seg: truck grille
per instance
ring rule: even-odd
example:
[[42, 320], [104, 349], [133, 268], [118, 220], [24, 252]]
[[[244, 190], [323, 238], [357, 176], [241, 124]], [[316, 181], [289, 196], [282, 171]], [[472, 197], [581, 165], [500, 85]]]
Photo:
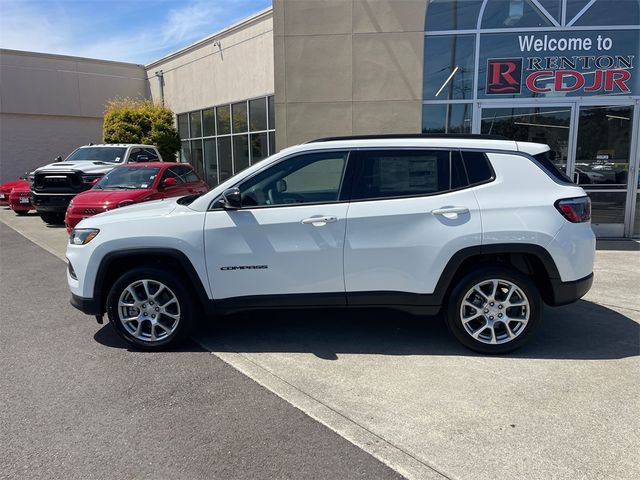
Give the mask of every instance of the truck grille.
[[79, 173], [73, 172], [64, 173], [58, 172], [53, 173], [41, 172], [35, 173], [34, 184], [34, 191], [39, 192], [72, 193], [77, 193], [88, 188], [82, 184], [82, 179]]

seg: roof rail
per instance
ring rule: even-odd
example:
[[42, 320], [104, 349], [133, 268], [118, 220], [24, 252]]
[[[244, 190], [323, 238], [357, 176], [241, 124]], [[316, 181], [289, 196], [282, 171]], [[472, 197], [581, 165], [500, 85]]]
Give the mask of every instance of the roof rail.
[[477, 139], [500, 140], [510, 140], [506, 137], [498, 135], [472, 134], [442, 134], [420, 133], [413, 133], [409, 134], [386, 134], [364, 135], [342, 136], [320, 138], [306, 142], [304, 143], [311, 143], [344, 140], [357, 140], [380, 139], [441, 139], [445, 138], [450, 139]]

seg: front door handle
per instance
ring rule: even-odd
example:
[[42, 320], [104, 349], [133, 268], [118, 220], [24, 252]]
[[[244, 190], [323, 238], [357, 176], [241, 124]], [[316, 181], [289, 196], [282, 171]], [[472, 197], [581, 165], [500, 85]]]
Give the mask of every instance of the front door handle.
[[337, 217], [333, 216], [324, 216], [318, 215], [320, 216], [315, 216], [301, 220], [301, 224], [310, 224], [316, 226], [323, 226], [329, 223], [333, 223], [338, 221]]
[[444, 207], [437, 209], [432, 210], [431, 213], [435, 215], [443, 215], [445, 216], [450, 215], [454, 215], [465, 214], [469, 213], [469, 209], [467, 207], [459, 206], [451, 206], [449, 207]]

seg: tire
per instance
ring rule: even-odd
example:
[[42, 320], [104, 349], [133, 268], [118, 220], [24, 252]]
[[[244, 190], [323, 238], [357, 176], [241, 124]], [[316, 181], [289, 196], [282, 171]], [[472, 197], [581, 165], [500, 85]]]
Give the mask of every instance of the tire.
[[30, 212], [26, 210], [14, 210], [15, 213], [20, 216], [24, 216], [28, 214]]
[[[474, 351], [485, 354], [504, 354], [515, 350], [523, 345], [529, 339], [540, 323], [542, 312], [542, 304], [540, 292], [530, 278], [515, 269], [497, 266], [489, 266], [477, 269], [463, 277], [452, 290], [447, 301], [446, 323], [453, 335], [466, 347]], [[510, 317], [508, 323], [503, 320]]]
[[41, 213], [40, 216], [43, 221], [48, 224], [53, 225], [59, 225], [64, 223], [64, 214], [56, 213]]
[[[109, 292], [107, 299], [107, 315], [112, 326], [119, 335], [130, 344], [144, 350], [161, 350], [178, 345], [189, 337], [195, 324], [195, 304], [191, 295], [177, 276], [157, 267], [138, 267], [126, 273], [116, 280]], [[120, 301], [130, 306], [120, 306]]]

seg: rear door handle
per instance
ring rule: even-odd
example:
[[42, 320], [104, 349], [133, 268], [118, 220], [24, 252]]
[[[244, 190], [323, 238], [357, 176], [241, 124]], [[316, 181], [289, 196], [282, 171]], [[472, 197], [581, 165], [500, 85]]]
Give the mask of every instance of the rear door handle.
[[444, 207], [437, 209], [432, 210], [431, 213], [435, 215], [452, 215], [456, 214], [456, 215], [469, 213], [469, 209], [467, 207], [459, 206], [452, 206], [450, 207]]
[[322, 226], [328, 223], [333, 223], [338, 221], [337, 217], [333, 216], [322, 216], [318, 215], [320, 216], [315, 216], [301, 220], [301, 224], [310, 224], [316, 226]]

